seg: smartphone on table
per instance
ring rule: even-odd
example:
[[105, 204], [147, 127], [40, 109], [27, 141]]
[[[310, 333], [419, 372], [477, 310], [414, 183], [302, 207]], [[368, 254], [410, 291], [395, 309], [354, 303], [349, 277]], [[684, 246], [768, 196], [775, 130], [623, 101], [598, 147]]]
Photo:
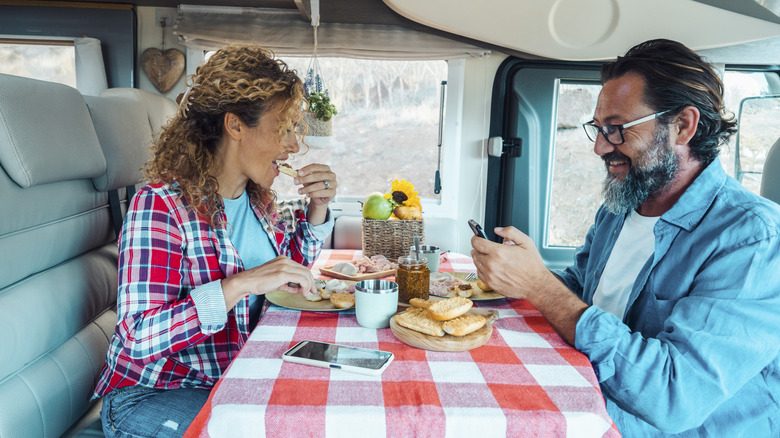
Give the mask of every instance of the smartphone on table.
[[481, 225], [472, 219], [469, 219], [468, 223], [472, 230], [476, 236], [481, 237], [487, 240], [489, 240], [481, 226]]
[[357, 373], [371, 375], [380, 375], [394, 359], [394, 355], [390, 352], [309, 340], [304, 340], [295, 345], [283, 354], [282, 359], [286, 361], [311, 365], [325, 368], [336, 369]]

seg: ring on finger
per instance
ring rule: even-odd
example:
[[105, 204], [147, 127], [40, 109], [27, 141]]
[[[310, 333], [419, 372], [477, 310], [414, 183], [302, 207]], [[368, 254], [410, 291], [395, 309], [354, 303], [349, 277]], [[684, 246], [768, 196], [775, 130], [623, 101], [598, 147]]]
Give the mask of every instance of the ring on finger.
[[329, 189], [330, 187], [330, 185], [328, 180], [323, 180], [325, 181], [322, 181], [326, 189]]

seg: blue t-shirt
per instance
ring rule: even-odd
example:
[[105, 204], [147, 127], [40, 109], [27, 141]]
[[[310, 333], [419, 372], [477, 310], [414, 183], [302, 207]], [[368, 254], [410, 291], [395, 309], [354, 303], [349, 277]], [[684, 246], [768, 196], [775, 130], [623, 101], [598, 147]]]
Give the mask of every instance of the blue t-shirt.
[[[244, 191], [238, 198], [234, 199], [223, 198], [225, 210], [230, 232], [229, 238], [235, 247], [242, 261], [244, 269], [250, 269], [270, 261], [278, 255], [267, 234], [256, 217], [250, 205], [248, 193]], [[250, 320], [255, 321], [259, 315], [262, 302], [257, 295], [249, 294], [250, 310]]]
[[[229, 239], [236, 249], [240, 257], [245, 270], [259, 266], [278, 256], [275, 245], [271, 241], [269, 235], [262, 227], [250, 205], [248, 192], [244, 191], [238, 198], [234, 199], [223, 198], [226, 216], [229, 226]], [[249, 298], [250, 327], [253, 327], [259, 318], [264, 299], [250, 293]], [[327, 222], [311, 227], [312, 233], [317, 240], [324, 241], [332, 231], [333, 221], [329, 211]]]

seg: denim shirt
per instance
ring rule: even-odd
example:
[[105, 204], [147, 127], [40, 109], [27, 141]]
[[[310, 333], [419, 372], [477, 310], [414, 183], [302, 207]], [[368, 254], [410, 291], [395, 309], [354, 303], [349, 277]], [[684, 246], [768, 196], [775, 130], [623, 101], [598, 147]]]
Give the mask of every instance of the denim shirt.
[[576, 326], [575, 347], [589, 357], [606, 399], [607, 409], [623, 435], [629, 437], [667, 436], [778, 437], [780, 432], [780, 206], [749, 192], [725, 174], [717, 159], [702, 172], [671, 209], [661, 216], [654, 228], [655, 252], [642, 268], [634, 284], [623, 320], [592, 305], [593, 295], [626, 216], [612, 214], [602, 206], [582, 248], [577, 251], [574, 265], [558, 273], [572, 291], [590, 305]]

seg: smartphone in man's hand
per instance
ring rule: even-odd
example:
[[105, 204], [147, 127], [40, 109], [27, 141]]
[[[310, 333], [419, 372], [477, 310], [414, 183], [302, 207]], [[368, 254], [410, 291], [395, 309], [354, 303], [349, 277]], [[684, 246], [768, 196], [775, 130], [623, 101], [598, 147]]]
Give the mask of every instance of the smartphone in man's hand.
[[481, 225], [472, 219], [469, 219], [468, 223], [475, 235], [484, 239], [489, 240], [481, 226]]

